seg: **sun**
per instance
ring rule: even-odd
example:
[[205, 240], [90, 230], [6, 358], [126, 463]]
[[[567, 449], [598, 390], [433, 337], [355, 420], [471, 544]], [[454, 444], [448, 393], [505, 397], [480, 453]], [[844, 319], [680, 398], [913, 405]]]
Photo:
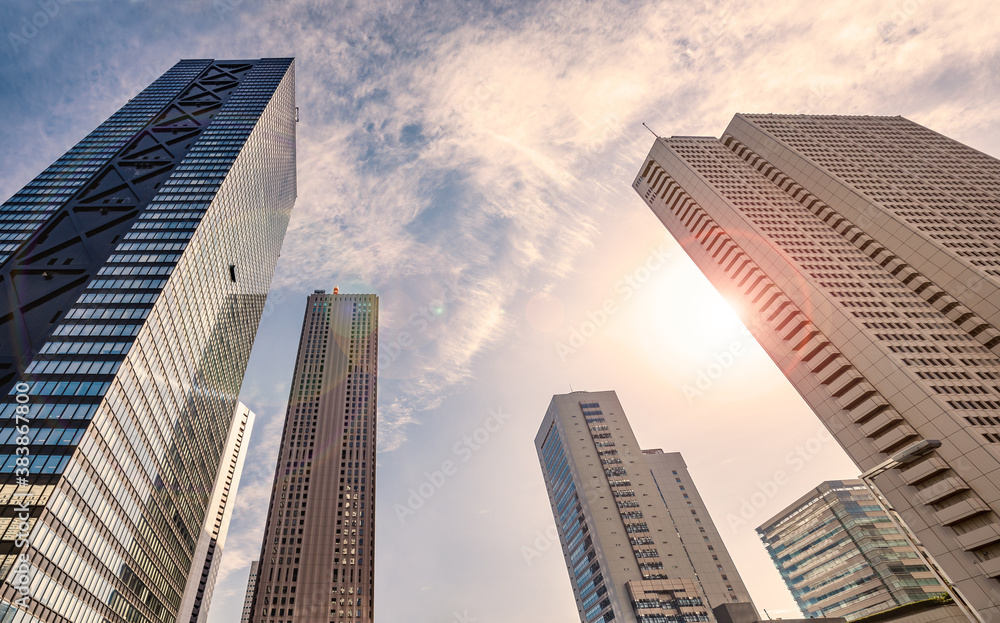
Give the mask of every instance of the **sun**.
[[657, 355], [657, 359], [665, 358], [678, 363], [682, 361], [699, 361], [731, 346], [734, 341], [750, 339], [747, 331], [734, 308], [708, 281], [695, 267], [682, 264], [666, 268], [656, 275], [637, 295], [636, 305], [643, 320], [636, 329], [642, 332], [645, 340]]

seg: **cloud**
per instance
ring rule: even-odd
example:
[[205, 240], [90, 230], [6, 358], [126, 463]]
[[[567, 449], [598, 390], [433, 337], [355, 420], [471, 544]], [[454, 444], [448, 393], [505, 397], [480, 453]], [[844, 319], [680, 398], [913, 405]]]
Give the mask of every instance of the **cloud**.
[[[417, 420], [469, 376], [474, 357], [501, 340], [509, 326], [504, 313], [513, 296], [541, 280], [567, 276], [579, 254], [590, 251], [604, 210], [623, 191], [648, 140], [639, 123], [646, 119], [667, 132], [719, 134], [735, 111], [882, 112], [886, 87], [905, 92], [920, 88], [913, 73], [945, 73], [947, 60], [937, 45], [924, 49], [924, 41], [946, 26], [926, 7], [893, 18], [907, 22], [908, 35], [886, 39], [875, 20], [858, 19], [859, 7], [834, 7], [820, 12], [758, 4], [636, 4], [627, 11], [615, 2], [548, 4], [490, 14], [447, 3], [422, 8], [369, 5], [321, 38], [311, 30], [297, 52], [310, 69], [300, 75], [300, 102], [310, 119], [298, 133], [301, 158], [300, 192], [279, 283], [355, 274], [377, 289], [392, 286], [425, 303], [449, 280], [458, 280], [463, 296], [451, 301], [446, 332], [435, 333], [436, 346], [408, 354], [410, 382], [398, 385], [399, 394], [383, 406], [385, 448], [396, 448], [404, 441], [406, 424]], [[927, 95], [940, 102], [951, 88], [962, 88], [987, 69], [973, 66]], [[982, 32], [965, 46], [997, 46]], [[884, 5], [871, 3], [871, 16], [886, 12]], [[343, 42], [331, 56], [331, 40]], [[322, 92], [307, 84], [314, 80], [325, 87]], [[957, 10], [946, 19], [965, 19]], [[426, 276], [439, 287], [426, 289]]]

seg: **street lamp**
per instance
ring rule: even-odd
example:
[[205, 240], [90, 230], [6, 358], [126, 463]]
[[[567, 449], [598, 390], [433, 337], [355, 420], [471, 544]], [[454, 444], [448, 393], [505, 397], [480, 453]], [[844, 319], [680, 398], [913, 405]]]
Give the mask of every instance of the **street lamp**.
[[955, 603], [972, 623], [986, 623], [976, 610], [972, 608], [944, 572], [938, 566], [889, 502], [881, 493], [874, 481], [875, 477], [889, 470], [898, 468], [941, 446], [941, 441], [933, 439], [925, 439], [916, 442], [894, 454], [886, 461], [862, 473], [860, 477], [876, 501], [885, 511], [891, 522], [917, 554], [919, 558], [934, 575]]

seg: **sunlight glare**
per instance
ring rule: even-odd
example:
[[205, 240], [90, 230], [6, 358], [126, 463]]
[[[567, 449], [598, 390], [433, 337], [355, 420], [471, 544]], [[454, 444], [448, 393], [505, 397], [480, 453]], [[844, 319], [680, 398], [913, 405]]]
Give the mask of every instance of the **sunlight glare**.
[[636, 329], [644, 333], [643, 339], [655, 361], [672, 361], [674, 366], [685, 367], [685, 362], [698, 362], [710, 357], [715, 352], [726, 349], [736, 340], [748, 347], [753, 343], [753, 339], [732, 307], [696, 269], [684, 264], [669, 267], [656, 276], [637, 296], [636, 307], [641, 310], [642, 321], [635, 324]]

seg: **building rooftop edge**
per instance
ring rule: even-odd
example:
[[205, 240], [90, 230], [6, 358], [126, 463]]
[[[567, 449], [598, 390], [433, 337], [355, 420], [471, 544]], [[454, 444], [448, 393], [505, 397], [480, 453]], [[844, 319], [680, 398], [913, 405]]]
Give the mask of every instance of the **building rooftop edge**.
[[839, 485], [859, 486], [865, 484], [860, 479], [843, 479], [841, 480], [827, 480], [823, 481], [808, 491], [793, 502], [787, 505], [780, 511], [764, 522], [759, 525], [755, 530], [759, 534], [779, 523], [804, 506], [810, 501], [820, 498], [825, 492], [823, 488], [829, 489]]

